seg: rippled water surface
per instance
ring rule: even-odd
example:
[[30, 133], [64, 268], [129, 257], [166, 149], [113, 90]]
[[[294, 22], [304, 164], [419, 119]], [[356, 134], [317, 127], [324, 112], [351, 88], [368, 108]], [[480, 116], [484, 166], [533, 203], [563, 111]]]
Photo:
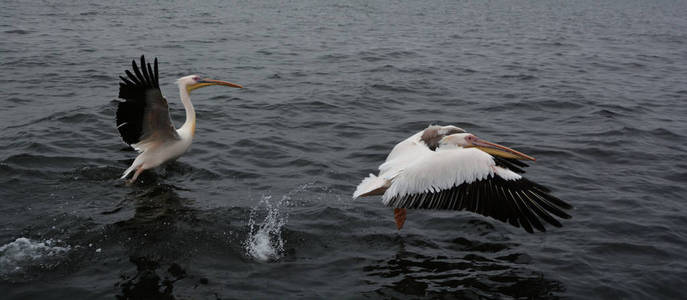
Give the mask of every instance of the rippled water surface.
[[[4, 299], [131, 298], [156, 299], [275, 298], [431, 298], [683, 298], [687, 275], [687, 217], [685, 213], [687, 128], [687, 3], [683, 1], [288, 1], [185, 1], [150, 4], [114, 1], [2, 1], [0, 15], [0, 292]], [[463, 212], [410, 211], [404, 230], [395, 230], [392, 211], [377, 198], [350, 199], [356, 184], [381, 163], [394, 144], [433, 123], [458, 125], [484, 138], [506, 144], [538, 158], [526, 175], [576, 207], [571, 220], [544, 233], [530, 234], [494, 220]], [[143, 175], [137, 184], [127, 187], [118, 178], [136, 154], [126, 150], [114, 126], [118, 76], [138, 56], [159, 57], [161, 85], [178, 126], [184, 119], [174, 80], [192, 73], [242, 84], [245, 90], [210, 88], [195, 91], [192, 96], [198, 115], [197, 133], [191, 151], [174, 163]]]

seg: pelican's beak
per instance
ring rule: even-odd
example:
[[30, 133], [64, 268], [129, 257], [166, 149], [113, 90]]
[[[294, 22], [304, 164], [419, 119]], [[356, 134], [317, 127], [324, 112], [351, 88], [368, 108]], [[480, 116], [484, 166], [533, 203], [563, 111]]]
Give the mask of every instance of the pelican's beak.
[[478, 138], [474, 140], [473, 139], [472, 143], [474, 147], [479, 149], [492, 155], [500, 156], [506, 158], [510, 158], [522, 160], [530, 160], [535, 161], [535, 158], [515, 150], [504, 146]]
[[243, 88], [241, 85], [229, 82], [217, 80], [209, 79], [205, 79], [199, 80], [198, 83], [189, 86], [188, 88], [189, 92], [196, 89], [203, 87], [214, 85], [220, 85], [227, 86], [235, 88]]

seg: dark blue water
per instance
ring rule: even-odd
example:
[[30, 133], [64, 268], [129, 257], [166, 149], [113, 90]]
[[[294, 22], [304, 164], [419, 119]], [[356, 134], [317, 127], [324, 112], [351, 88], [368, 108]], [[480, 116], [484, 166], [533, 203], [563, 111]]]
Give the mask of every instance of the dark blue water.
[[[125, 298], [164, 299], [267, 298], [625, 298], [684, 298], [687, 281], [686, 151], [687, 137], [687, 3], [683, 1], [439, 1], [429, 3], [398, 1], [185, 1], [166, 3], [3, 1], [0, 11], [0, 294], [5, 299]], [[552, 188], [555, 195], [576, 206], [562, 228], [532, 235], [494, 220], [463, 212], [411, 211], [403, 231], [395, 230], [392, 211], [377, 198], [349, 199], [357, 183], [381, 163], [394, 144], [433, 123], [458, 125], [481, 137], [510, 146], [539, 159], [528, 170], [528, 178]], [[114, 126], [118, 77], [140, 54], [159, 58], [161, 83], [178, 127], [184, 119], [174, 80], [192, 73], [245, 85], [243, 90], [208, 88], [196, 91], [192, 96], [198, 115], [198, 127], [192, 150], [176, 162], [142, 176], [139, 183], [126, 187], [118, 178], [136, 154], [125, 149]]]

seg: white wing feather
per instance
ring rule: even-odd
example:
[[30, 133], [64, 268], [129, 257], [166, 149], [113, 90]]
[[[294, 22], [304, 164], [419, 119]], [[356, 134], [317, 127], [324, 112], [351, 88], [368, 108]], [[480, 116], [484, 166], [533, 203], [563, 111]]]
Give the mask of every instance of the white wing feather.
[[364, 194], [369, 193], [376, 190], [384, 187], [389, 184], [389, 180], [385, 179], [386, 178], [379, 177], [373, 174], [369, 174], [369, 176], [364, 179], [357, 187], [353, 195], [354, 199], [359, 197]]
[[384, 163], [378, 167], [380, 171], [379, 176], [389, 180], [392, 180], [401, 170], [420, 157], [431, 151], [420, 139], [424, 131], [421, 131], [399, 143], [394, 147], [387, 157]]
[[430, 150], [421, 139], [424, 130], [417, 133], [396, 145], [389, 154], [385, 162], [378, 167], [380, 171], [378, 176], [371, 174], [362, 181], [357, 187], [353, 199], [382, 187], [391, 184], [384, 194], [383, 201], [386, 205], [392, 197], [425, 192], [437, 192], [465, 182], [469, 183], [477, 180], [484, 179], [495, 174], [506, 180], [516, 180], [522, 177], [518, 174], [505, 168], [496, 166], [492, 156], [480, 150], [473, 148], [460, 148], [440, 149], [436, 151]]
[[435, 151], [427, 150], [422, 155], [400, 169], [394, 178], [391, 185], [384, 194], [382, 200], [386, 205], [393, 197], [421, 193], [430, 193], [451, 188], [458, 185], [484, 179], [495, 174], [507, 180], [517, 180], [521, 176], [509, 170], [496, 166], [492, 156], [478, 149], [472, 148], [454, 148]]
[[425, 151], [430, 151], [419, 138], [422, 136], [423, 131], [421, 131], [416, 134], [397, 144], [388, 155], [386, 160], [379, 168], [380, 171], [378, 176], [371, 174], [362, 181], [357, 187], [352, 198], [357, 198], [357, 197], [388, 185], [389, 183], [398, 173], [402, 169], [418, 157], [424, 154]]

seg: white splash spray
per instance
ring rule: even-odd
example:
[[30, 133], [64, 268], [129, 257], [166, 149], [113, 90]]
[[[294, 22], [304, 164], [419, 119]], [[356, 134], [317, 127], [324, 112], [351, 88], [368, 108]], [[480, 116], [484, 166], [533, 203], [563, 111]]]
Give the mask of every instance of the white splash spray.
[[23, 267], [37, 265], [42, 265], [49, 264], [52, 260], [65, 254], [72, 248], [68, 245], [62, 246], [56, 246], [61, 243], [60, 239], [56, 241], [49, 239], [41, 242], [32, 240], [22, 237], [0, 247], [0, 271], [1, 275], [8, 275], [8, 274], [21, 271]]
[[[270, 203], [271, 196], [263, 196], [260, 202], [251, 210], [248, 222], [249, 228], [248, 238], [243, 242], [247, 255], [254, 259], [262, 262], [273, 261], [282, 257], [284, 253], [284, 240], [282, 236], [282, 227], [286, 224], [288, 217], [286, 210], [286, 206], [288, 206], [289, 196], [284, 196], [275, 204]], [[263, 205], [266, 215], [262, 223], [258, 227], [255, 220]]]

